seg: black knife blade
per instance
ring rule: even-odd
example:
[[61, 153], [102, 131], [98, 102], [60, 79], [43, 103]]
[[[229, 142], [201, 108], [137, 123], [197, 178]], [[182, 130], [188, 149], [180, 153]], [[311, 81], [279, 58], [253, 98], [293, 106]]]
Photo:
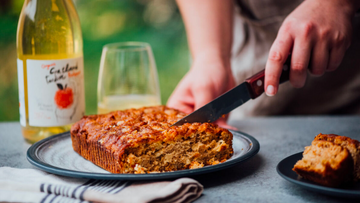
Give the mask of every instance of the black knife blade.
[[219, 118], [223, 115], [228, 113], [237, 107], [251, 99], [250, 94], [248, 90], [248, 86], [246, 82], [244, 82], [210, 102], [173, 124], [174, 125], [181, 125], [185, 123], [202, 122], [200, 123], [207, 122], [213, 122]]
[[[213, 122], [222, 116], [230, 112], [234, 109], [251, 99], [254, 99], [261, 95], [264, 91], [264, 80], [265, 70], [263, 70], [249, 78], [239, 85], [228, 91], [223, 94], [212, 101], [191, 113], [170, 126], [177, 126], [186, 123], [201, 122], [199, 123], [208, 122]], [[291, 57], [290, 54], [287, 60], [283, 67], [283, 70], [280, 79], [280, 83], [282, 83], [289, 80], [290, 62]]]

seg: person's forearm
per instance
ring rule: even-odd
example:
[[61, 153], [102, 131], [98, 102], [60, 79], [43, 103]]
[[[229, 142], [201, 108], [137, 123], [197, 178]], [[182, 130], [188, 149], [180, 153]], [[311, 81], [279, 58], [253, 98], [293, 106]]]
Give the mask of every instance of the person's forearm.
[[209, 56], [220, 57], [223, 59], [228, 60], [230, 56], [232, 41], [233, 13], [233, 1], [231, 0], [177, 0], [185, 24], [190, 50], [195, 61], [197, 57]]

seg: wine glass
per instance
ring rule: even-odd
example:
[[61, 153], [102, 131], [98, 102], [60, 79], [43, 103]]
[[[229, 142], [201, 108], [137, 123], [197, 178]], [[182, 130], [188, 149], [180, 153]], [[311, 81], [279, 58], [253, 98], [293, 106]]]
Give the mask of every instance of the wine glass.
[[160, 105], [161, 101], [158, 77], [156, 66], [152, 51], [150, 46], [148, 43], [138, 42], [124, 42], [122, 43], [114, 43], [105, 45], [103, 48], [100, 65], [97, 94], [98, 98], [98, 113], [101, 114], [107, 113], [116, 110], [120, 110], [132, 108], [138, 108], [148, 106]]

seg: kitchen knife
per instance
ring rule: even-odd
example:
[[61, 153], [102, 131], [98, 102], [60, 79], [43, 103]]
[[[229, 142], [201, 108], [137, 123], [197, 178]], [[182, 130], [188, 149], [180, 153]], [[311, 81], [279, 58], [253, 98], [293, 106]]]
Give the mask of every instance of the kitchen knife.
[[[201, 122], [199, 123], [208, 122], [213, 122], [222, 116], [228, 113], [237, 107], [243, 104], [249, 100], [254, 99], [261, 95], [264, 91], [264, 82], [265, 70], [263, 70], [249, 78], [239, 85], [226, 92], [212, 101], [191, 113], [170, 126], [174, 126], [181, 125], [186, 123]], [[289, 80], [290, 64], [291, 55], [289, 55], [287, 60], [284, 65], [280, 79], [280, 83], [282, 83]]]

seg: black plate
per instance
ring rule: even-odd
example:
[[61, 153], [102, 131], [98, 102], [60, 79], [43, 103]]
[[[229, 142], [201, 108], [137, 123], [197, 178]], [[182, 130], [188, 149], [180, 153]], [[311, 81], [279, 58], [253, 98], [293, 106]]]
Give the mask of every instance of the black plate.
[[72, 148], [70, 133], [68, 132], [52, 136], [36, 143], [29, 148], [27, 152], [27, 158], [30, 163], [39, 168], [45, 171], [55, 174], [72, 177], [81, 178], [104, 179], [135, 180], [144, 180], [163, 179], [183, 177], [207, 173], [224, 169], [244, 161], [258, 153], [260, 146], [257, 140], [251, 136], [241, 132], [235, 131], [231, 131], [233, 134], [233, 143], [234, 155], [228, 160], [219, 164], [196, 169], [190, 169], [171, 172], [154, 173], [146, 174], [112, 174], [95, 165], [91, 162], [86, 160], [76, 153]]
[[302, 153], [304, 152], [300, 152], [286, 158], [279, 162], [277, 166], [277, 171], [279, 175], [285, 179], [302, 187], [310, 190], [329, 195], [341, 197], [354, 198], [360, 198], [360, 183], [355, 183], [351, 185], [346, 188], [334, 188], [321, 185], [318, 184], [308, 180], [306, 180], [298, 176], [292, 169], [295, 164], [298, 160], [302, 159]]

